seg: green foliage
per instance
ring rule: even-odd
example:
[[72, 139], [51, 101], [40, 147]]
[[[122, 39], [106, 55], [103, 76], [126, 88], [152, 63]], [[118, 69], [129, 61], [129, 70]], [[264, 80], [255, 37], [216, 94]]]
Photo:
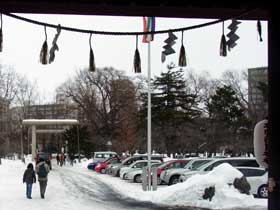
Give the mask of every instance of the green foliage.
[[[62, 135], [63, 140], [68, 142], [68, 153], [71, 154], [77, 154], [78, 152], [78, 141], [77, 128], [78, 127], [74, 126], [69, 129], [66, 129]], [[90, 142], [86, 141], [88, 140], [90, 135], [88, 130], [86, 126], [80, 126], [79, 128], [78, 126], [79, 132], [79, 137], [80, 153], [85, 155], [88, 156], [89, 156], [92, 151], [94, 151], [94, 145]]]
[[210, 120], [211, 119], [217, 121], [224, 122], [229, 126], [236, 126], [240, 125], [241, 126], [245, 121], [245, 110], [242, 108], [241, 103], [232, 87], [224, 85], [223, 87], [217, 87], [215, 95], [210, 96], [210, 99], [206, 105], [208, 110]]
[[[160, 77], [156, 77], [152, 82], [153, 92], [151, 95], [152, 118], [153, 122], [160, 125], [165, 124], [179, 125], [196, 117], [200, 114], [197, 108], [197, 98], [195, 94], [188, 93], [186, 86], [182, 69], [174, 70], [175, 67], [172, 64], [168, 66], [168, 71], [165, 73], [161, 73]], [[147, 94], [143, 94], [142, 97], [143, 102], [142, 111], [142, 119], [147, 115]]]
[[[152, 122], [154, 130], [159, 129], [160, 133], [156, 140], [152, 142], [156, 145], [163, 144], [164, 151], [171, 152], [176, 152], [180, 144], [179, 139], [181, 135], [181, 128], [184, 123], [189, 122], [200, 115], [200, 113], [197, 108], [198, 100], [196, 95], [190, 93], [186, 86], [186, 81], [184, 78], [183, 69], [175, 69], [175, 65], [169, 65], [166, 73], [162, 72], [160, 76], [155, 78], [152, 82], [151, 105]], [[140, 113], [141, 125], [146, 125], [147, 111], [147, 93], [141, 95], [142, 99], [142, 105]]]

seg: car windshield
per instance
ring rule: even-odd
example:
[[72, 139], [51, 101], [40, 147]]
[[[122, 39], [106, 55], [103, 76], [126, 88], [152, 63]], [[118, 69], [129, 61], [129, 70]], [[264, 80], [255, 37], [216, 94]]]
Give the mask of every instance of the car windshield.
[[207, 160], [197, 160], [192, 163], [190, 170], [195, 171], [199, 170], [200, 168], [201, 167], [205, 164], [211, 161], [211, 159]]

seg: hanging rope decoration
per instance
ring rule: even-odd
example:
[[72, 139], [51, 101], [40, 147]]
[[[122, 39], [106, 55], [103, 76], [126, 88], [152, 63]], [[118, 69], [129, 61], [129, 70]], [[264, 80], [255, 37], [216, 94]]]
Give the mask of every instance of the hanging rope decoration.
[[175, 41], [177, 38], [173, 32], [169, 30], [168, 37], [164, 42], [167, 44], [164, 47], [163, 45], [164, 51], [162, 51], [162, 55], [161, 59], [162, 63], [165, 62], [166, 58], [166, 56], [171, 55], [169, 54], [174, 54], [175, 52], [175, 50], [171, 47], [176, 43]]
[[2, 26], [2, 22], [3, 24], [2, 19], [2, 13], [0, 16], [1, 22], [0, 35], [0, 52], [2, 52], [3, 48], [3, 39]]
[[137, 73], [141, 73], [141, 63], [140, 54], [138, 48], [138, 34], [136, 37], [136, 49], [134, 55], [134, 72]]
[[226, 39], [224, 33], [224, 23], [223, 21], [222, 28], [222, 35], [220, 43], [220, 56], [222, 56], [226, 57], [227, 55], [227, 44]]
[[59, 51], [58, 45], [57, 44], [57, 40], [61, 32], [61, 27], [62, 26], [58, 25], [57, 30], [57, 32], [52, 42], [52, 46], [49, 52], [49, 64], [50, 64], [54, 61], [55, 57], [55, 51]]
[[229, 51], [237, 45], [236, 41], [240, 38], [239, 37], [236, 33], [236, 32], [238, 28], [238, 25], [242, 22], [235, 20], [237, 19], [232, 19], [232, 23], [228, 26], [228, 29], [230, 29], [230, 31], [227, 35], [228, 38], [227, 43], [228, 49]]
[[261, 22], [259, 19], [257, 22], [257, 28], [259, 36], [260, 42], [262, 42], [263, 41], [262, 36], [262, 29]]
[[90, 34], [89, 43], [90, 47], [90, 51], [89, 66], [89, 71], [94, 72], [95, 72], [96, 69], [95, 64], [94, 56], [91, 43], [92, 34]]
[[[119, 32], [101, 31], [89, 30], [67, 27], [63, 26], [59, 26], [52, 24], [38, 21], [19, 16], [14, 14], [8, 13], [2, 13], [1, 16], [0, 41], [0, 53], [2, 50], [2, 44], [3, 40], [2, 29], [2, 14], [17, 19], [37, 25], [41, 25], [45, 27], [45, 40], [41, 49], [40, 56], [40, 61], [43, 65], [48, 64], [48, 56], [50, 56], [50, 63], [54, 61], [55, 56], [54, 52], [59, 49], [56, 42], [60, 33], [60, 30], [64, 30], [73, 32], [86, 33], [90, 34], [90, 40], [93, 33], [94, 34], [114, 36], [130, 36], [141, 35], [153, 37], [155, 34], [159, 34], [168, 33], [169, 37], [165, 42], [164, 50], [161, 59], [163, 63], [166, 59], [166, 56], [175, 53], [175, 49], [172, 49], [172, 45], [174, 45], [177, 38], [173, 33], [196, 29], [213, 25], [222, 22], [229, 20], [232, 20], [232, 24], [228, 27], [231, 31], [227, 36], [229, 39], [226, 44], [229, 50], [236, 46], [236, 41], [240, 38], [235, 33], [237, 25], [241, 23], [235, 20], [238, 18], [244, 16], [253, 12], [258, 9], [248, 9], [235, 16], [235, 17], [225, 18], [191, 26], [173, 29], [165, 30], [137, 32]], [[50, 51], [50, 55], [48, 54], [47, 35], [46, 31], [46, 27], [56, 28], [59, 31], [54, 38], [53, 45]], [[179, 60], [180, 65], [184, 66], [187, 65], [186, 58], [184, 63], [185, 55], [186, 57], [185, 49], [182, 42], [180, 51]], [[90, 60], [89, 71], [95, 71], [95, 66], [94, 57], [91, 45], [90, 41]], [[140, 57], [139, 50], [137, 54], [138, 47], [137, 49], [136, 47], [134, 63], [138, 58], [139, 53], [139, 67], [140, 65]], [[258, 25], [258, 31], [260, 35], [260, 41], [262, 41], [261, 32], [261, 25], [259, 20]], [[153, 28], [154, 24], [149, 23], [154, 23], [147, 19], [146, 23]], [[224, 56], [225, 53], [224, 49], [222, 55]], [[142, 70], [138, 68], [137, 71]], [[224, 45], [224, 39], [223, 41], [223, 47]]]
[[184, 67], [187, 66], [186, 55], [185, 48], [183, 44], [183, 41], [184, 31], [182, 31], [181, 44], [180, 52], [179, 56], [179, 60], [178, 64], [180, 67]]
[[44, 27], [45, 35], [45, 40], [42, 46], [40, 53], [40, 63], [42, 63], [44, 65], [48, 64], [48, 58], [49, 60], [48, 55], [48, 50], [47, 37], [46, 26]]

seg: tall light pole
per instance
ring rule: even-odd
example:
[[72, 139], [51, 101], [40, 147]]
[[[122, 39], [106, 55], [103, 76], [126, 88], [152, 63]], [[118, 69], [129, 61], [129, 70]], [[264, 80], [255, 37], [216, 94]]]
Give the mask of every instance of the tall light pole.
[[149, 41], [148, 46], [148, 117], [147, 140], [147, 144], [148, 162], [148, 191], [152, 190], [151, 189], [151, 81], [150, 83], [151, 77], [151, 55], [150, 50], [151, 52], [151, 46]]
[[21, 159], [23, 162], [23, 125], [21, 124], [20, 126], [21, 130], [20, 128], [21, 135], [20, 140], [21, 138]]
[[78, 147], [78, 157], [80, 163], [80, 145], [79, 132], [79, 126], [77, 123], [77, 133]]

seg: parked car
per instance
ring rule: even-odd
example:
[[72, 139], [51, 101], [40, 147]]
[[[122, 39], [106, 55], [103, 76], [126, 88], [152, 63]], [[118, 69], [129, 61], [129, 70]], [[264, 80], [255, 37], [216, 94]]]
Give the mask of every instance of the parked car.
[[196, 174], [203, 174], [207, 173], [217, 166], [223, 163], [228, 163], [234, 167], [240, 167], [244, 166], [249, 167], [259, 167], [259, 165], [256, 160], [255, 158], [239, 157], [233, 157], [231, 158], [222, 158], [216, 159], [216, 158], [209, 162], [200, 166], [200, 167], [193, 169], [190, 171], [188, 171], [180, 175], [179, 180], [180, 182], [184, 182], [185, 181], [190, 177]]
[[165, 183], [169, 185], [175, 184], [179, 182], [179, 179], [180, 175], [186, 172], [188, 172], [195, 169], [204, 164], [213, 160], [213, 158], [195, 158], [193, 159], [192, 159], [186, 164], [184, 168], [175, 168], [166, 170], [161, 173], [160, 176], [161, 183]]
[[107, 159], [113, 157], [117, 156], [119, 155], [115, 152], [109, 151], [101, 151], [97, 152], [94, 152], [93, 158], [92, 162], [87, 165], [87, 168], [91, 170], [95, 170], [96, 165], [98, 165], [98, 163], [103, 162]]
[[93, 161], [94, 162], [103, 162], [107, 159], [109, 158], [118, 156], [119, 155], [115, 152], [109, 151], [97, 151], [99, 152], [94, 152]]
[[119, 157], [112, 157], [110, 158], [109, 158], [103, 162], [98, 163], [95, 167], [95, 171], [97, 172], [101, 172], [99, 173], [105, 174], [105, 170], [107, 166], [107, 165], [117, 163], [121, 163], [121, 161]]
[[[146, 155], [136, 155], [129, 157], [123, 160], [121, 164], [119, 164], [115, 165], [110, 168], [111, 172], [112, 175], [115, 176], [120, 176], [120, 169], [123, 167], [129, 166], [129, 165], [138, 160], [147, 160], [148, 158], [148, 156]], [[151, 158], [153, 160], [161, 160], [159, 161], [163, 162], [163, 157], [159, 155], [152, 155]]]
[[249, 183], [251, 187], [250, 192], [254, 195], [261, 198], [267, 198], [268, 196], [268, 183], [267, 185], [268, 179], [268, 172], [264, 168], [256, 167], [236, 167], [239, 171], [243, 173]]
[[52, 170], [52, 164], [51, 159], [52, 161], [52, 157], [51, 153], [47, 152], [38, 152], [36, 155], [36, 165], [40, 159], [43, 159], [49, 166], [50, 170]]
[[[120, 178], [125, 179], [126, 179], [126, 174], [132, 171], [136, 170], [141, 169], [148, 166], [148, 160], [140, 160], [133, 162], [133, 163], [126, 167], [122, 167], [120, 170]], [[151, 160], [151, 164], [157, 163], [161, 163], [161, 161], [159, 160]]]
[[184, 168], [186, 164], [191, 160], [189, 159], [173, 159], [175, 160], [170, 160], [164, 163], [159, 166], [158, 165], [157, 171], [158, 181], [158, 185], [162, 183], [161, 178], [160, 180], [160, 175], [163, 171], [171, 169]]
[[[142, 178], [143, 168], [138, 169], [132, 170], [126, 173], [124, 179], [126, 180], [130, 180], [136, 183], [140, 183], [142, 182]], [[151, 169], [157, 168], [163, 164], [164, 163], [159, 162], [157, 163], [152, 163], [151, 165]]]

